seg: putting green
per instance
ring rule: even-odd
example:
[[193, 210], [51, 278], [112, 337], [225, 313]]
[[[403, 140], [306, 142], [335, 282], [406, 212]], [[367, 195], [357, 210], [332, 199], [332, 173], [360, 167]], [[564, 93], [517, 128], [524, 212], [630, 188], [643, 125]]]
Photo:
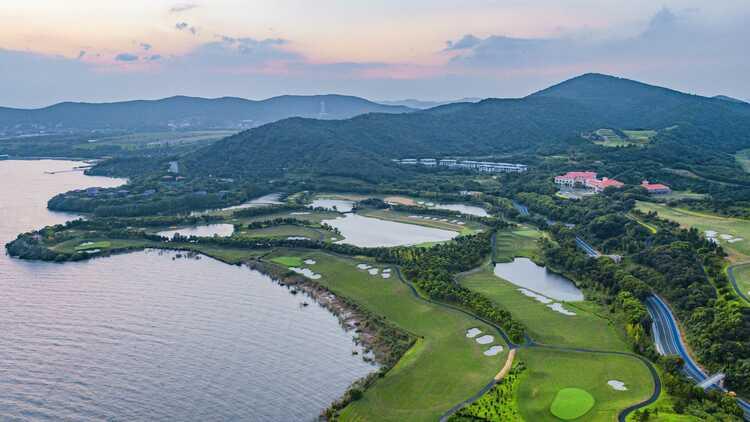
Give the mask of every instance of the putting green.
[[291, 256], [278, 256], [280, 257], [275, 257], [270, 260], [273, 262], [284, 266], [291, 267], [300, 267], [303, 265], [303, 261], [301, 257]]
[[595, 400], [593, 396], [583, 389], [575, 388], [564, 388], [558, 391], [549, 409], [553, 415], [564, 420], [571, 420], [579, 418], [589, 412], [595, 404]]

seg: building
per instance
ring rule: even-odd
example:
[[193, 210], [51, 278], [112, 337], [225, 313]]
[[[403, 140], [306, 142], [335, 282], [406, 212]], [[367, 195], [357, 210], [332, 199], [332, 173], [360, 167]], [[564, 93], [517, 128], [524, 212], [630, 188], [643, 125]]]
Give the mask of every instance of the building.
[[555, 176], [554, 183], [562, 186], [566, 186], [573, 187], [577, 185], [586, 186], [586, 182], [590, 180], [596, 180], [597, 176], [597, 172], [585, 171], [572, 171], [574, 172], [569, 172], [563, 175]]
[[592, 179], [586, 180], [585, 185], [586, 187], [591, 188], [594, 192], [599, 193], [603, 191], [608, 187], [621, 188], [625, 185], [621, 182], [614, 179], [605, 178], [601, 179]]
[[671, 193], [671, 189], [666, 185], [658, 183], [651, 183], [647, 180], [643, 180], [640, 186], [646, 189], [649, 194], [659, 195], [660, 194], [667, 194]]
[[522, 164], [518, 164], [494, 162], [476, 161], [466, 160], [442, 159], [439, 163], [440, 166], [447, 167], [451, 169], [463, 169], [476, 170], [480, 172], [497, 173], [519, 173], [527, 171], [528, 167]]
[[433, 167], [437, 166], [437, 160], [435, 159], [420, 159], [419, 162], [419, 164], [429, 167]]

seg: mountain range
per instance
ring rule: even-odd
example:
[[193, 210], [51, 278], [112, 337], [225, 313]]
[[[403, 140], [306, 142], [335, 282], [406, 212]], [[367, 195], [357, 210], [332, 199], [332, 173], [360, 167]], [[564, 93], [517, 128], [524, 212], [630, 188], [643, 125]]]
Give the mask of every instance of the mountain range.
[[[475, 157], [533, 152], [545, 149], [564, 150], [567, 142], [580, 141], [582, 133], [600, 128], [670, 130], [670, 136], [679, 138], [678, 148], [689, 148], [686, 153], [697, 154], [704, 148], [710, 152], [734, 152], [742, 148], [750, 148], [750, 104], [740, 103], [688, 94], [631, 80], [600, 74], [585, 74], [519, 99], [486, 99], [476, 103], [455, 103], [405, 114], [371, 113], [344, 120], [331, 121], [291, 118], [242, 132], [194, 152], [182, 159], [191, 172], [228, 176], [270, 176], [292, 171], [305, 171], [365, 176], [398, 172], [391, 160], [396, 158], [447, 157]], [[652, 152], [657, 153], [667, 144], [657, 142]], [[673, 148], [660, 152], [671, 153]]]
[[449, 104], [458, 103], [475, 103], [481, 101], [481, 98], [471, 97], [461, 98], [463, 99], [440, 101], [428, 101], [415, 99], [393, 100], [387, 100], [377, 101], [378, 103], [386, 105], [403, 106], [415, 109], [427, 109]]
[[10, 135], [27, 133], [102, 130], [146, 131], [205, 129], [245, 129], [291, 117], [304, 117], [322, 119], [344, 119], [365, 113], [406, 113], [414, 110], [404, 106], [379, 104], [359, 97], [336, 95], [295, 96], [286, 95], [258, 101], [232, 97], [210, 99], [194, 97], [178, 96], [155, 100], [142, 100], [106, 103], [65, 102], [38, 109], [23, 109], [0, 107], [0, 134]]

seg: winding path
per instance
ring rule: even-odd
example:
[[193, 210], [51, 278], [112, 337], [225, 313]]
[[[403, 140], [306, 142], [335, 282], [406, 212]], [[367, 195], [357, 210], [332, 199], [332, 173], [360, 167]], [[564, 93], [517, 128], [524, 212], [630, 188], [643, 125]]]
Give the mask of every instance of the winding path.
[[735, 268], [746, 265], [750, 265], [750, 262], [745, 262], [732, 265], [727, 268], [727, 272], [729, 280], [738, 296], [749, 304], [750, 304], [750, 293], [743, 292], [738, 283], [735, 276], [734, 272]]

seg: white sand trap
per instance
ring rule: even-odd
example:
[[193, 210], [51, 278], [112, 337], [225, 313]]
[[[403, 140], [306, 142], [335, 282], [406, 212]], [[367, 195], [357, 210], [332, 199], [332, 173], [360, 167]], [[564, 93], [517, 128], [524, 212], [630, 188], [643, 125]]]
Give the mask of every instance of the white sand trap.
[[724, 240], [729, 240], [733, 239], [734, 236], [733, 236], [729, 234], [722, 234], [718, 236]]
[[309, 238], [308, 237], [300, 236], [290, 236], [286, 238], [288, 239], [286, 240], [309, 240]]
[[606, 383], [613, 389], [619, 391], [627, 391], [628, 389], [622, 381], [616, 380], [610, 380]]
[[497, 345], [491, 347], [487, 350], [482, 353], [486, 356], [494, 356], [502, 352], [504, 347]]
[[377, 275], [379, 271], [379, 269], [377, 268], [370, 268], [368, 271], [369, 274], [372, 275]]
[[424, 204], [424, 201], [417, 201], [417, 204], [422, 205]]
[[553, 303], [553, 304], [546, 305], [551, 309], [555, 311], [564, 315], [571, 316], [575, 316], [576, 314], [577, 313], [565, 309], [561, 303]]
[[320, 279], [322, 276], [319, 274], [315, 273], [311, 270], [307, 268], [304, 268], [290, 267], [290, 270], [298, 274], [300, 274], [308, 278], [315, 280]]
[[364, 263], [356, 265], [358, 266], [356, 267], [361, 270], [366, 270], [371, 268], [371, 266], [366, 264], [362, 264]]
[[290, 215], [309, 215], [312, 213], [308, 212], [294, 212], [290, 213]]
[[441, 222], [448, 222], [448, 219], [442, 218], [444, 219], [440, 219]]
[[461, 225], [465, 225], [465, 222], [459, 222], [456, 224]]
[[466, 337], [471, 338], [473, 338], [480, 334], [481, 334], [482, 331], [480, 329], [476, 328], [472, 328], [466, 331]]
[[387, 279], [391, 277], [391, 273], [387, 273], [383, 272], [381, 275], [383, 279]]
[[79, 247], [80, 247], [91, 245], [95, 243], [93, 242], [88, 241], [90, 242], [85, 242], [80, 244]]
[[484, 335], [482, 336], [477, 338], [476, 341], [478, 343], [483, 345], [492, 343], [494, 341], [494, 337], [490, 335]]
[[315, 265], [316, 263], [316, 261], [312, 259], [307, 259], [303, 262], [307, 265]]
[[544, 304], [549, 304], [553, 302], [553, 300], [545, 296], [541, 295], [529, 290], [521, 288], [522, 289], [518, 289], [521, 293], [528, 297], [532, 298]]
[[707, 238], [712, 238], [717, 236], [718, 232], [711, 230], [706, 230], [704, 233]]
[[734, 243], [744, 240], [743, 238], [737, 237], [735, 238], [734, 238], [730, 240], [727, 241], [730, 243]]

